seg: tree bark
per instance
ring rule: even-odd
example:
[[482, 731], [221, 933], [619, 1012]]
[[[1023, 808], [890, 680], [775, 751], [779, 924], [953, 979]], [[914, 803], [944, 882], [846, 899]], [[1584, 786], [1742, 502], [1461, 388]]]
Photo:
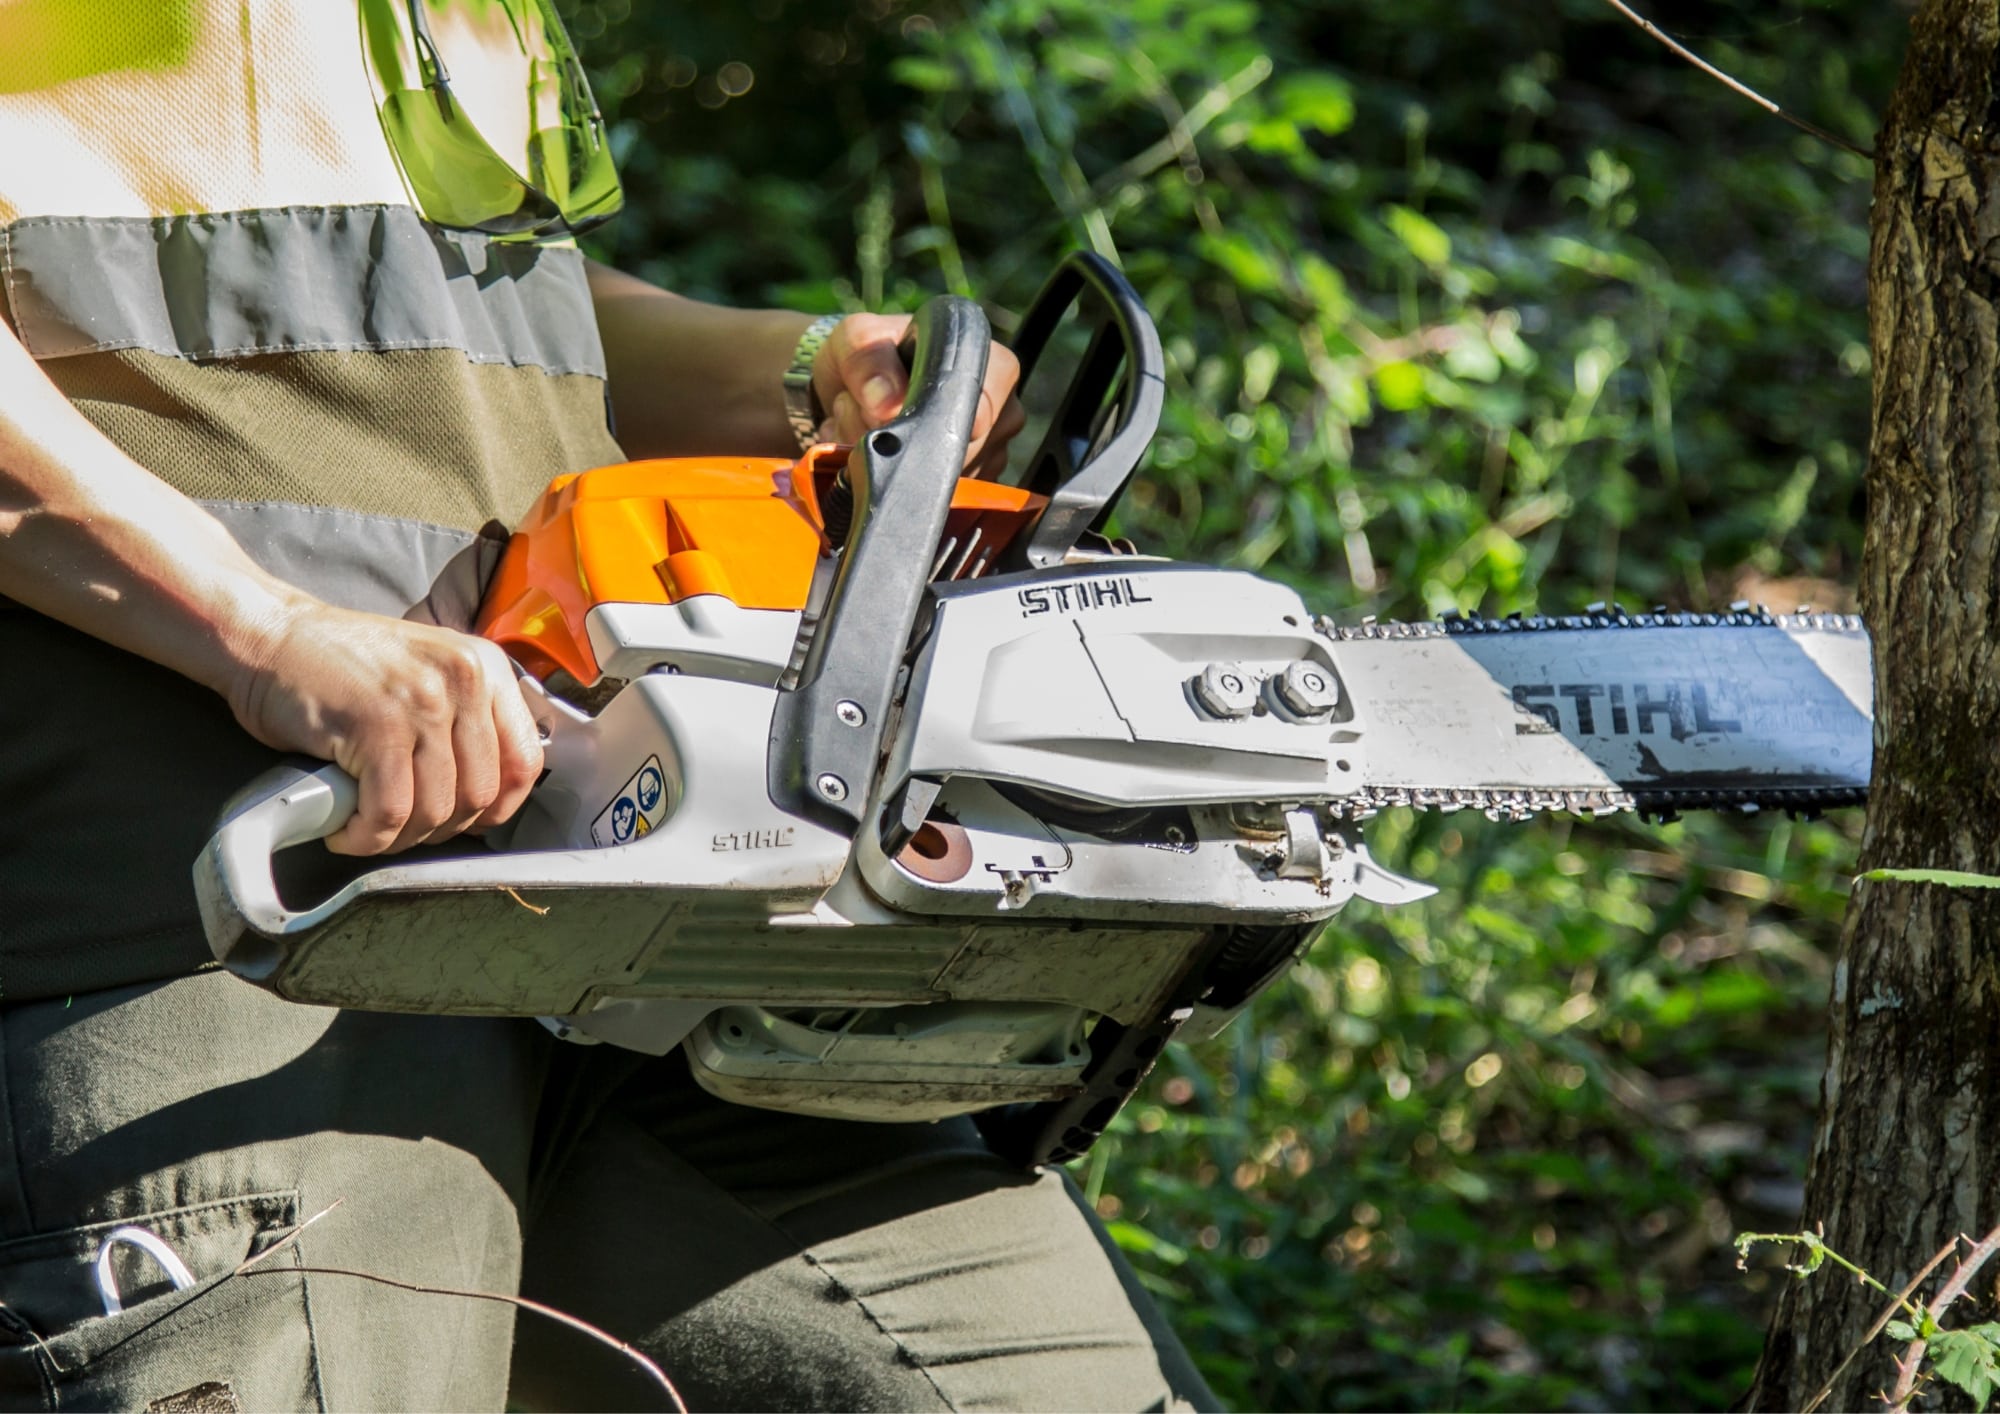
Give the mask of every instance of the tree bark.
[[[2000, 875], [2000, 353], [1995, 350], [2000, 263], [2000, 0], [1924, 0], [1878, 143], [1869, 277], [1874, 396], [1862, 602], [1875, 641], [1876, 752], [1861, 867], [1935, 867]], [[1896, 1290], [1955, 1233], [1981, 1234], [2000, 1220], [2000, 891], [1865, 881], [1854, 891], [1833, 979], [1830, 1047], [1805, 1202], [1805, 1222], [1822, 1224], [1826, 1242]], [[1800, 1409], [1856, 1346], [1887, 1300], [1829, 1268], [1785, 1290], [1748, 1403], [1754, 1409]], [[1856, 1357], [1835, 1384], [1826, 1408], [1867, 1410], [1892, 1383], [1900, 1346], [1885, 1337]], [[1995, 1265], [1955, 1308], [1947, 1324], [1993, 1319]]]

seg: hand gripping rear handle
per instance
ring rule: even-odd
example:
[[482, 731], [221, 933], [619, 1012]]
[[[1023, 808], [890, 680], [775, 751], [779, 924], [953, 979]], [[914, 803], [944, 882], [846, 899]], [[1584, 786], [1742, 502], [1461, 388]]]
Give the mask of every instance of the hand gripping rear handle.
[[325, 907], [295, 912], [281, 900], [272, 869], [273, 858], [280, 850], [327, 836], [344, 824], [358, 806], [358, 788], [353, 778], [338, 766], [325, 765], [315, 769], [283, 764], [259, 776], [233, 798], [195, 866], [194, 878], [199, 909], [214, 953], [232, 971], [256, 981], [274, 971], [284, 953], [268, 940], [318, 923]]

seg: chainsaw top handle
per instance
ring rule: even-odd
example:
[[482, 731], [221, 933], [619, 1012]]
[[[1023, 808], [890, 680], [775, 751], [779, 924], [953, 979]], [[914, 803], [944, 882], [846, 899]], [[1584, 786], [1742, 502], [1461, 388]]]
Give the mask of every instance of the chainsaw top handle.
[[1018, 481], [1027, 490], [1050, 498], [1032, 533], [1016, 542], [1002, 558], [1002, 569], [1039, 569], [1062, 565], [1083, 534], [1101, 529], [1156, 432], [1164, 401], [1165, 373], [1162, 346], [1146, 306], [1120, 270], [1107, 259], [1090, 251], [1075, 251], [1058, 266], [1023, 317], [1013, 343], [1024, 390], [1032, 389], [1035, 371], [1064, 317], [1074, 308], [1088, 341], [1068, 385], [1062, 389], [1041, 443], [1033, 450]]
[[780, 694], [770, 736], [768, 789], [778, 807], [852, 836], [864, 818], [894, 691], [971, 440], [992, 337], [984, 313], [969, 299], [945, 294], [925, 303], [912, 321], [911, 378], [901, 414], [861, 439], [843, 473], [853, 500], [845, 542], [828, 550], [836, 557], [823, 603], [808, 607], [801, 629], [803, 656], [796, 689]]

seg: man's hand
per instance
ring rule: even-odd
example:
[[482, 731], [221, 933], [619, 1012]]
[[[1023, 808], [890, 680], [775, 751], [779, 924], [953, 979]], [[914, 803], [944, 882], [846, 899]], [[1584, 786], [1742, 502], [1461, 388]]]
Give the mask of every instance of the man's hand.
[[[795, 457], [799, 448], [785, 406], [781, 379], [812, 316], [798, 311], [732, 309], [685, 298], [593, 261], [586, 266], [605, 353], [619, 444], [634, 459], [703, 455]], [[818, 432], [821, 439], [851, 444], [899, 413], [909, 377], [896, 351], [910, 317], [856, 314], [838, 324], [815, 358], [813, 385], [826, 416]], [[1021, 431], [1026, 418], [1015, 393], [1020, 364], [1010, 351], [995, 343], [990, 352], [968, 465], [969, 474], [995, 476], [1005, 465], [1008, 442]]]
[[[899, 413], [908, 387], [908, 374], [896, 350], [911, 320], [908, 315], [855, 314], [841, 320], [820, 350], [814, 364], [814, 388], [828, 415], [819, 432], [823, 440], [852, 444]], [[1009, 441], [1021, 431], [1026, 416], [1015, 391], [1020, 365], [1011, 351], [996, 342], [991, 348], [967, 461], [968, 475], [991, 477], [1004, 469]]]
[[518, 809], [543, 768], [540, 738], [508, 660], [495, 644], [472, 635], [308, 602], [292, 606], [264, 636], [269, 649], [226, 695], [242, 727], [267, 745], [333, 761], [356, 778], [360, 787], [358, 812], [325, 843], [335, 853], [365, 855], [392, 852], [504, 821]]

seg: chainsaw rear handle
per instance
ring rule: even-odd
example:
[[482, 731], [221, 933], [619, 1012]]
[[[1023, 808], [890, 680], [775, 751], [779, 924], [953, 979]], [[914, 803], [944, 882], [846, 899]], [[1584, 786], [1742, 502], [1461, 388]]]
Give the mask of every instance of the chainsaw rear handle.
[[314, 769], [292, 764], [277, 766], [250, 782], [225, 808], [222, 820], [194, 866], [198, 907], [218, 957], [226, 957], [232, 970], [256, 979], [261, 958], [267, 971], [279, 954], [250, 944], [244, 934], [278, 936], [311, 921], [306, 914], [290, 909], [281, 899], [272, 869], [274, 856], [281, 850], [327, 836], [340, 828], [358, 808], [358, 787], [352, 775], [329, 763]]
[[[1023, 318], [1013, 344], [1026, 388], [1053, 334], [1073, 307], [1089, 333], [1087, 348], [1059, 402], [1041, 442], [1027, 462], [1019, 484], [1050, 500], [1032, 531], [1003, 556], [1002, 569], [1039, 569], [1062, 565], [1083, 534], [1102, 527], [1155, 434], [1164, 404], [1164, 357], [1157, 331], [1144, 303], [1116, 265], [1091, 251], [1076, 251], [1058, 266]], [[1107, 430], [1106, 418], [1115, 408], [1116, 417]]]
[[780, 694], [770, 734], [768, 790], [777, 807], [852, 837], [866, 817], [897, 675], [906, 653], [971, 439], [992, 338], [987, 319], [972, 300], [946, 294], [923, 304], [912, 322], [911, 378], [901, 414], [861, 439], [844, 471], [853, 496], [851, 520], [817, 624], [801, 630], [810, 635], [795, 690]]

